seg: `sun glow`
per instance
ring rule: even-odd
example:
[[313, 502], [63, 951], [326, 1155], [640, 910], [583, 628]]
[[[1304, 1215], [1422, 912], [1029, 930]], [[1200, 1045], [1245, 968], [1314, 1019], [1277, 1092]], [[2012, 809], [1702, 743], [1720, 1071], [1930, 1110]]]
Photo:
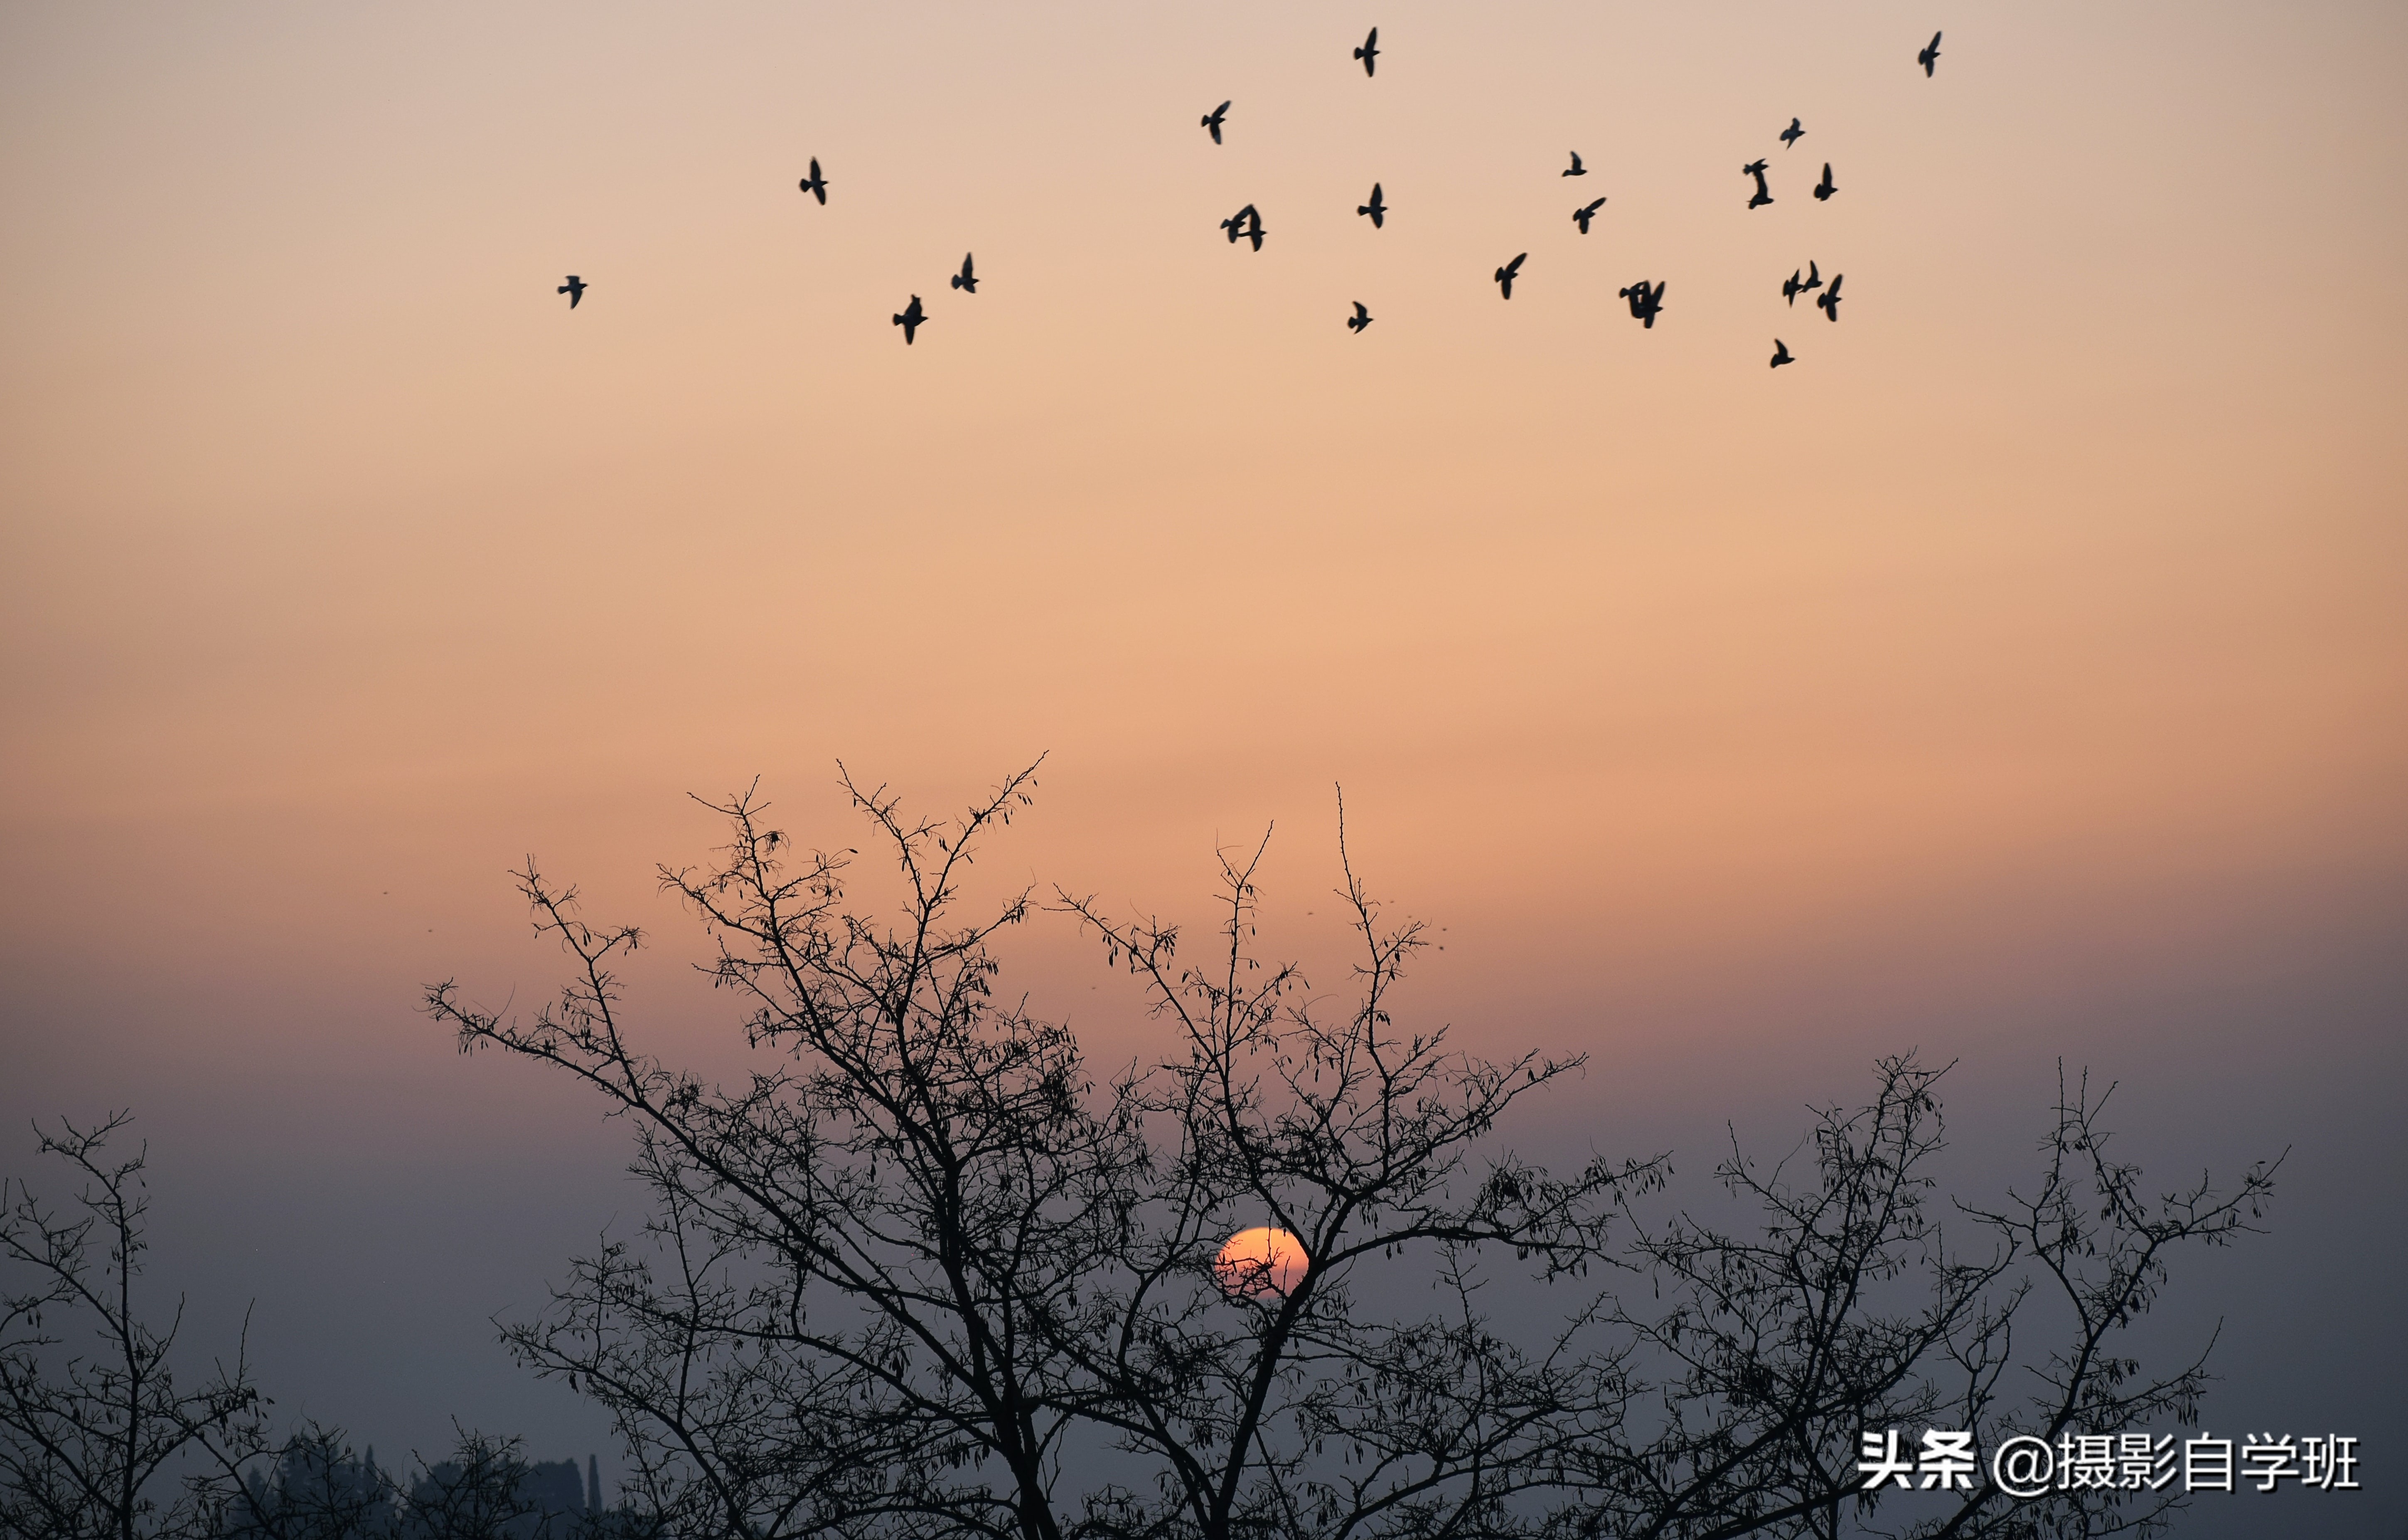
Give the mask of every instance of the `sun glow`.
[[1260, 1296], [1272, 1293], [1286, 1295], [1304, 1275], [1308, 1258], [1298, 1238], [1285, 1229], [1256, 1227], [1241, 1231], [1228, 1239], [1216, 1257], [1213, 1270], [1222, 1288], [1230, 1293]]

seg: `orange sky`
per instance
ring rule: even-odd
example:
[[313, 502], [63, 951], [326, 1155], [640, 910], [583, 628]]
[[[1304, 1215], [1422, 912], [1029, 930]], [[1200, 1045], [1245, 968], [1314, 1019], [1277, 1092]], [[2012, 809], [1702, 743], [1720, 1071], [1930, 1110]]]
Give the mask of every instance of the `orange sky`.
[[[1660, 1049], [1666, 1080], [1703, 1085], [1736, 1062], [1853, 1064], [1898, 1032], [2015, 1043], [2016, 1063], [2179, 1040], [2179, 1000], [2291, 979], [2395, 1005], [2408, 841], [2408, 388], [2404, 388], [2408, 14], [2396, 6], [1929, 4], [1853, 6], [964, 6], [18, 7], [0, 21], [0, 706], [6, 735], [0, 1024], [11, 1116], [136, 1099], [164, 1127], [298, 1088], [348, 1109], [346, 1136], [403, 1151], [427, 1124], [398, 1087], [451, 1087], [446, 1138], [509, 1145], [509, 1117], [407, 1018], [417, 983], [455, 971], [494, 992], [545, 982], [499, 872], [529, 849], [630, 917], [677, 929], [649, 864], [695, 858], [712, 831], [683, 797], [762, 777], [807, 838], [848, 842], [828, 788], [836, 758], [943, 807], [1045, 751], [1042, 799], [994, 870], [1196, 914], [1214, 846], [1278, 822], [1273, 898], [1300, 948], [1323, 944], [1335, 781], [1375, 883], [1450, 930], [1426, 999], [1476, 1033]], [[1779, 280], [1810, 258], [1848, 277], [1842, 322], [1781, 303]], [[1085, 952], [1040, 927], [1030, 974], [1086, 1010]], [[1272, 233], [1259, 255], [1224, 243], [1214, 223], [1251, 200]], [[2308, 1042], [2365, 1043], [2364, 1011], [2288, 1021]], [[1642, 332], [1614, 290], [1666, 280], [1665, 317]], [[916, 291], [933, 320], [909, 350], [887, 320]], [[1751, 212], [1741, 164], [1763, 155], [1777, 202]], [[1386, 50], [1372, 80], [1347, 55], [1372, 21]], [[1395, 211], [1378, 233], [1351, 211], [1378, 180]], [[794, 189], [812, 154], [832, 180], [825, 209]], [[1948, 33], [1937, 79], [1912, 63], [1933, 24]], [[984, 280], [975, 298], [945, 287], [966, 249]], [[1140, 1041], [1098, 991], [1101, 1040]], [[552, 290], [572, 270], [593, 286], [573, 315]], [[1531, 252], [1510, 304], [1487, 274]], [[1234, 97], [1225, 147], [1195, 122]]]

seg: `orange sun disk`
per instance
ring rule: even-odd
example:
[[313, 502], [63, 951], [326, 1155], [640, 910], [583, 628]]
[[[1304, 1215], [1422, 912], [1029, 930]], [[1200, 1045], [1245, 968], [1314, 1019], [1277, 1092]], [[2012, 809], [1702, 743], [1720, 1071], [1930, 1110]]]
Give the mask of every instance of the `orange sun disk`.
[[1229, 1239], [1215, 1257], [1214, 1273], [1222, 1288], [1230, 1293], [1260, 1296], [1270, 1293], [1285, 1294], [1304, 1276], [1308, 1259], [1298, 1238], [1283, 1228], [1257, 1227], [1241, 1231]]

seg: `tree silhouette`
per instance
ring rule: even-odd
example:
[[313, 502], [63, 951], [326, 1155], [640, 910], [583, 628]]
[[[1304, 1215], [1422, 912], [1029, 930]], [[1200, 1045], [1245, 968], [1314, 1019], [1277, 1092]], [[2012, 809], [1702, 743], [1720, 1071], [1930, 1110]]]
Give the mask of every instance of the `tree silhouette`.
[[305, 1423], [276, 1449], [268, 1470], [226, 1468], [198, 1486], [209, 1502], [214, 1540], [639, 1540], [656, 1531], [631, 1514], [589, 1514], [580, 1487], [572, 1510], [542, 1501], [538, 1479], [544, 1470], [526, 1461], [521, 1441], [457, 1427], [451, 1452], [436, 1461], [413, 1455], [414, 1473], [405, 1481], [352, 1449], [341, 1431]]
[[[1988, 1208], [1937, 1203], [1927, 1167], [1942, 1144], [1936, 1071], [1906, 1056], [1880, 1061], [1870, 1105], [1820, 1113], [1809, 1166], [1760, 1168], [1735, 1145], [1717, 1174], [1762, 1214], [1756, 1233], [1730, 1235], [1662, 1207], [1662, 1158], [1549, 1172], [1497, 1146], [1498, 1120], [1584, 1062], [1532, 1054], [1491, 1062], [1395, 1023], [1393, 998], [1426, 935], [1383, 915], [1339, 844], [1358, 959], [1347, 1003], [1333, 1009], [1254, 947], [1260, 852], [1223, 862], [1219, 923], [1202, 961], [1186, 962], [1176, 925], [1111, 919], [1094, 899], [1056, 891], [1051, 902], [1139, 979], [1171, 1043], [1160, 1061], [1099, 1077], [1067, 1028], [996, 994], [996, 937], [1032, 914], [1032, 889], [963, 919], [961, 885], [979, 845], [1031, 799], [1033, 766], [948, 825], [907, 817], [885, 788], [842, 783], [903, 881], [901, 912], [884, 921], [848, 901], [849, 852], [800, 855], [752, 791], [714, 805], [732, 835], [711, 866], [661, 871], [717, 943], [711, 981], [739, 997], [762, 1066], [738, 1084], [712, 1085], [635, 1046], [615, 967], [640, 933], [592, 927], [531, 861], [516, 875], [537, 922], [574, 960], [560, 999], [523, 1020], [479, 1009], [447, 981], [425, 1002], [468, 1051], [491, 1047], [556, 1066], [629, 1118], [655, 1211], [641, 1243], [604, 1239], [538, 1317], [505, 1331], [519, 1359], [609, 1407], [629, 1448], [640, 1509], [665, 1533], [1182, 1540], [1764, 1535], [2098, 1533], [2162, 1524], [2162, 1493], [2084, 1490], [2015, 1505], [1986, 1485], [1931, 1495], [1896, 1521], [1855, 1471], [1863, 1431], [1940, 1424], [1992, 1440], [2014, 1431], [2110, 1432], [2193, 1414], [2202, 1366], [2151, 1379], [2119, 1346], [2186, 1244], [2221, 1244], [2252, 1228], [2272, 1173], [2148, 1203], [2133, 1169], [2112, 1161], [2086, 1082], [2061, 1095], [2040, 1187]], [[1268, 1223], [1298, 1238], [1306, 1262], [1288, 1288], [1228, 1287], [1214, 1259], [1232, 1231]], [[2043, 1288], [2071, 1307], [2072, 1336], [2037, 1356], [2016, 1350], [2014, 1328]], [[1430, 1286], [1431, 1309], [1383, 1307], [1402, 1277]], [[1973, 1249], [1943, 1237], [1942, 1208]]]
[[0, 1533], [60, 1540], [131, 1540], [200, 1533], [208, 1520], [207, 1504], [171, 1480], [179, 1456], [238, 1458], [263, 1443], [265, 1404], [241, 1353], [194, 1379], [174, 1349], [184, 1319], [180, 1297], [159, 1326], [137, 1297], [147, 1243], [146, 1148], [121, 1159], [108, 1146], [132, 1117], [122, 1111], [85, 1130], [63, 1120], [55, 1132], [36, 1129], [40, 1153], [59, 1159], [82, 1179], [72, 1207], [52, 1206], [15, 1178], [0, 1180], [0, 1261], [7, 1265], [0, 1293]]
[[349, 1540], [393, 1534], [400, 1493], [394, 1479], [349, 1446], [340, 1432], [307, 1423], [290, 1435], [270, 1460], [252, 1465], [232, 1461], [209, 1486], [216, 1511], [211, 1533], [224, 1540]]
[[340, 1431], [305, 1422], [280, 1442], [270, 1435], [267, 1399], [251, 1380], [244, 1356], [211, 1364], [195, 1384], [176, 1347], [184, 1312], [179, 1298], [165, 1326], [154, 1324], [137, 1297], [147, 1243], [146, 1147], [121, 1159], [108, 1146], [133, 1119], [122, 1111], [85, 1130], [63, 1120], [55, 1132], [36, 1130], [39, 1152], [62, 1160], [83, 1179], [71, 1209], [50, 1204], [14, 1177], [0, 1183], [0, 1521], [7, 1540], [642, 1540], [658, 1530], [637, 1511], [601, 1516], [549, 1512], [526, 1491], [528, 1469], [518, 1442], [463, 1431], [452, 1453], [405, 1485], [351, 1449]]

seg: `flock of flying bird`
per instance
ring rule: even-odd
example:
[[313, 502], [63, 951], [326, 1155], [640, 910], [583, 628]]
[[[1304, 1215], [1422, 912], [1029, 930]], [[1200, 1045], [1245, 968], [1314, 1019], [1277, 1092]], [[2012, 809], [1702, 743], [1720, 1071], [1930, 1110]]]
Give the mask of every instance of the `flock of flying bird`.
[[[1784, 300], [1793, 308], [1799, 295], [1821, 290], [1813, 302], [1832, 324], [1838, 322], [1843, 274], [1835, 273], [1826, 285], [1812, 259], [1803, 270], [1796, 270], [1781, 284]], [[1651, 329], [1663, 308], [1666, 282], [1641, 280], [1616, 292], [1645, 329]], [[1261, 252], [1267, 233], [1257, 208], [1251, 202], [1219, 223], [1229, 244], [1246, 241], [1254, 252]], [[912, 294], [905, 309], [892, 317], [909, 345], [929, 319], [920, 295]], [[1775, 202], [1767, 183], [1769, 161], [1761, 157], [1743, 166], [1741, 172], [1754, 180], [1754, 192], [1745, 208], [1752, 209]], [[1496, 269], [1493, 278], [1503, 299], [1511, 300], [1515, 281], [1528, 254], [1526, 251]], [[1388, 209], [1380, 182], [1374, 182], [1368, 202], [1357, 207], [1357, 215], [1369, 218], [1374, 230], [1383, 228]], [[1379, 32], [1375, 25], [1353, 54], [1369, 79], [1376, 76]], [[825, 206], [828, 182], [815, 156], [798, 188]], [[1226, 100], [1199, 120], [1215, 145], [1221, 145], [1232, 101]], [[950, 277], [950, 286], [969, 295], [977, 292], [973, 253], [966, 253], [959, 271]], [[1571, 219], [1584, 237], [1608, 198], [1601, 195], [1572, 210]], [[1942, 34], [1937, 31], [1915, 56], [1928, 79], [1935, 75]], [[1820, 181], [1810, 190], [1818, 202], [1828, 201], [1837, 191], [1830, 163], [1824, 163]], [[572, 311], [590, 285], [572, 273], [556, 291], [567, 295]], [[1375, 320], [1358, 299], [1344, 324], [1358, 336]], [[1793, 147], [1806, 131], [1796, 116], [1778, 137], [1785, 151]], [[1777, 368], [1797, 360], [1777, 336], [1770, 367]], [[1576, 150], [1560, 177], [1578, 178], [1589, 173]]]

